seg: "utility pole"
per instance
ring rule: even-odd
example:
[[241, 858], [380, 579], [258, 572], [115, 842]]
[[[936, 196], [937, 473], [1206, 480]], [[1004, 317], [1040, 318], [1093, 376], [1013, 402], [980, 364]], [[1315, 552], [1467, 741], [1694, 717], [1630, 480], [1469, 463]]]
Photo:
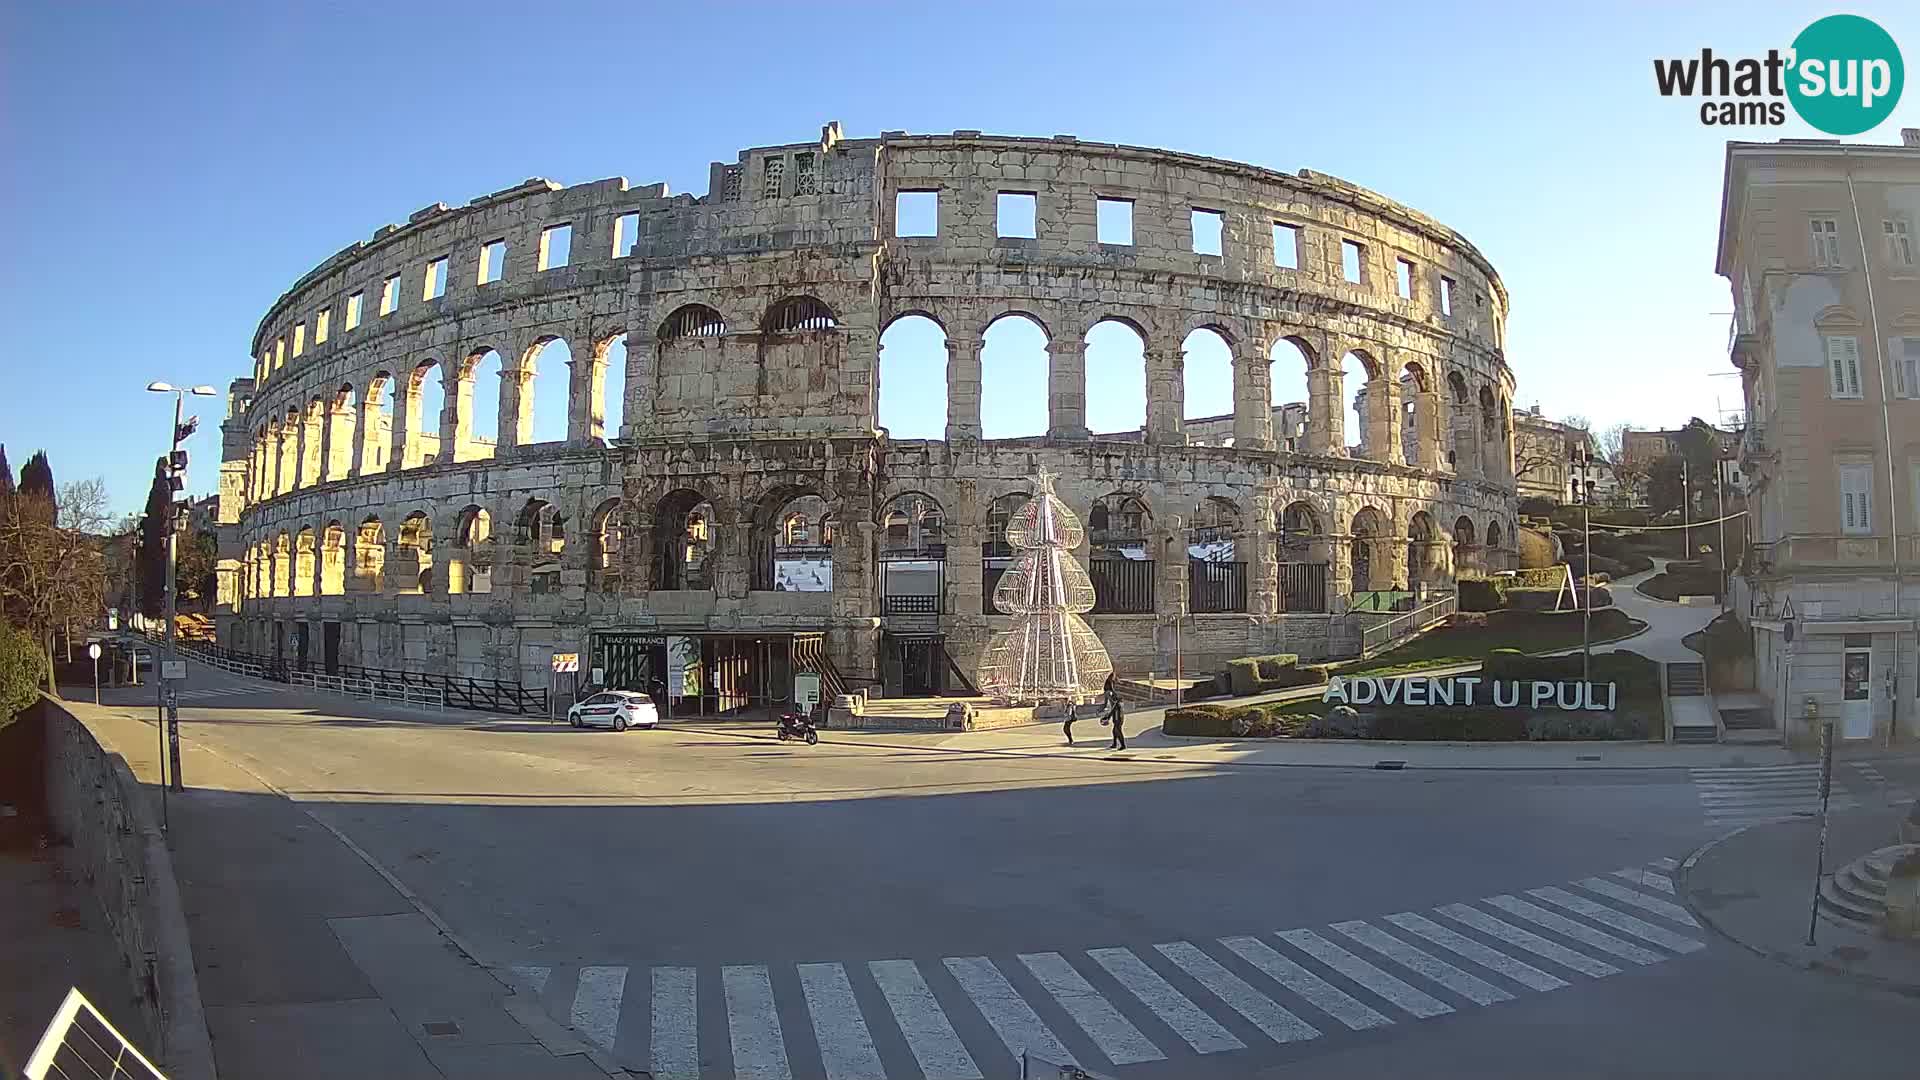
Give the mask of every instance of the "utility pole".
[[1587, 475], [1591, 462], [1590, 450], [1583, 444], [1573, 448], [1571, 456], [1572, 471], [1576, 474], [1577, 497], [1583, 510], [1584, 585], [1581, 591], [1583, 623], [1582, 655], [1583, 659], [1583, 682], [1590, 687], [1592, 682], [1590, 632], [1592, 576], [1591, 563], [1591, 497], [1587, 484]]
[[1720, 567], [1720, 590], [1722, 612], [1726, 612], [1730, 587], [1730, 566], [1728, 559], [1726, 535], [1725, 480], [1725, 459], [1716, 458], [1715, 484], [1717, 497], [1717, 509], [1719, 535], [1718, 548]]
[[1689, 464], [1683, 453], [1682, 458], [1683, 482], [1682, 499], [1683, 521], [1683, 559], [1690, 559], [1694, 553], [1690, 542], [1690, 519], [1691, 493]]
[[147, 388], [148, 392], [173, 393], [176, 397], [165, 468], [169, 489], [164, 523], [166, 540], [165, 619], [166, 660], [162, 663], [156, 685], [162, 704], [166, 750], [164, 760], [168, 785], [174, 791], [185, 790], [181, 775], [181, 756], [175, 688], [166, 676], [167, 664], [177, 664], [180, 660], [176, 638], [177, 606], [177, 535], [182, 522], [174, 496], [184, 490], [187, 458], [179, 443], [193, 432], [198, 420], [182, 423], [184, 396], [190, 393], [199, 396], [215, 396], [218, 392], [210, 386], [176, 387], [164, 382], [152, 382]]

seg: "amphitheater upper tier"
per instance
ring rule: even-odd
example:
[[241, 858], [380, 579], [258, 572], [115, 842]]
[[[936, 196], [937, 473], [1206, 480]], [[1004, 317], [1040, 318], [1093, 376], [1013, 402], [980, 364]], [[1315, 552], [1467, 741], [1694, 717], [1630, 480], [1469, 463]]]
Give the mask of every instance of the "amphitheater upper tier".
[[[1504, 567], [1515, 534], [1510, 373], [1502, 353], [1507, 295], [1491, 265], [1462, 235], [1418, 212], [1341, 180], [1147, 148], [967, 132], [846, 139], [830, 124], [816, 142], [750, 149], [712, 169], [700, 198], [613, 179], [566, 188], [536, 179], [456, 208], [434, 204], [337, 253], [297, 281], [267, 312], [253, 338], [254, 377], [235, 381], [222, 469], [222, 643], [318, 668], [347, 664], [547, 683], [550, 652], [584, 652], [613, 684], [644, 684], [662, 673], [665, 636], [695, 640], [699, 701], [720, 711], [767, 697], [798, 666], [899, 694], [958, 685], [995, 622], [990, 587], [1008, 557], [998, 528], [1044, 466], [1090, 525], [1085, 550], [1101, 600], [1091, 619], [1123, 672], [1169, 667], [1174, 614], [1189, 665], [1256, 651], [1339, 652], [1358, 634], [1353, 595], [1447, 584], [1458, 570]], [[984, 439], [1008, 392], [982, 377], [988, 329], [1025, 319], [1045, 338], [1029, 365], [1045, 399], [1044, 432]], [[1090, 431], [1088, 337], [1108, 322], [1137, 335], [1143, 415], [1129, 431]], [[1230, 359], [1231, 414], [1190, 416], [1184, 367], [1199, 334]], [[883, 427], [883, 393], [934, 393], [944, 384], [945, 426], [906, 440]], [[881, 346], [910, 317], [931, 321], [945, 350], [935, 363]], [[539, 431], [537, 391], [565, 397], [564, 430]], [[1274, 401], [1273, 375], [1305, 369], [1305, 402]], [[1345, 430], [1350, 393], [1364, 430]]]

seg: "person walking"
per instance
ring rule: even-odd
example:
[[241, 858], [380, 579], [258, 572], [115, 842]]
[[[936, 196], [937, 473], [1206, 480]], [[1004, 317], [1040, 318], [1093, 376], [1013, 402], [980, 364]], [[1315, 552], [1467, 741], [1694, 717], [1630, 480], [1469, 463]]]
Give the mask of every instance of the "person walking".
[[1077, 699], [1069, 698], [1066, 702], [1066, 708], [1063, 729], [1068, 746], [1075, 745], [1072, 728], [1076, 718], [1077, 704]]
[[1123, 707], [1111, 673], [1106, 682], [1106, 715], [1104, 719], [1111, 725], [1111, 734], [1110, 749], [1126, 750], [1123, 726]]

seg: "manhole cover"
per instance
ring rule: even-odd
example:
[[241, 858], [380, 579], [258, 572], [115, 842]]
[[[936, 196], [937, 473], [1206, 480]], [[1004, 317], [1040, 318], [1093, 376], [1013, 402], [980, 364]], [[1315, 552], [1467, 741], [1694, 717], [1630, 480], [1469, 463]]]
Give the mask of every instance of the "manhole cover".
[[427, 1034], [435, 1036], [455, 1036], [460, 1034], [461, 1030], [456, 1023], [448, 1021], [429, 1021], [422, 1024], [423, 1029]]

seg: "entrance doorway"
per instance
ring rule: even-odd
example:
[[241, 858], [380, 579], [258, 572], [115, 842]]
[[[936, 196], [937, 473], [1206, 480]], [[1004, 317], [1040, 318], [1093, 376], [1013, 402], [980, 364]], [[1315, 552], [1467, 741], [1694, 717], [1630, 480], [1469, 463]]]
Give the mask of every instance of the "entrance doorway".
[[946, 692], [946, 658], [942, 636], [886, 634], [883, 641], [883, 673], [886, 693], [908, 697], [937, 695]]
[[1841, 728], [1844, 739], [1871, 739], [1873, 727], [1871, 634], [1850, 634], [1845, 636], [1845, 650], [1843, 654]]
[[324, 671], [328, 674], [338, 674], [341, 634], [341, 624], [336, 621], [327, 621], [322, 624], [322, 648]]

